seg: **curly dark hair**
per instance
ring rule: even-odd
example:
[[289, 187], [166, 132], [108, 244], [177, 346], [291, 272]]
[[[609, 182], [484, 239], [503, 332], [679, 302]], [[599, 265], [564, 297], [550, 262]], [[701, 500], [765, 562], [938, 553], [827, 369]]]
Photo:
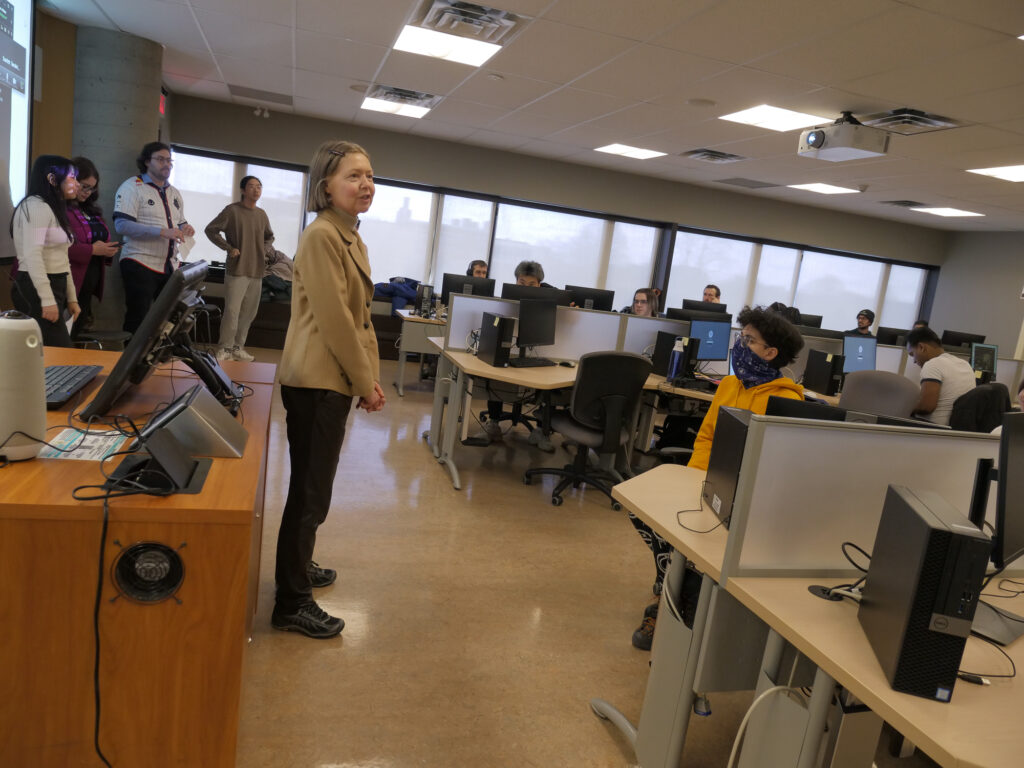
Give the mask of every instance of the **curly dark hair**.
[[747, 306], [737, 315], [737, 323], [741, 328], [750, 324], [758, 331], [766, 343], [777, 350], [777, 355], [768, 363], [777, 369], [783, 368], [794, 360], [804, 345], [803, 338], [791, 322], [777, 312], [762, 306], [752, 307]]
[[168, 144], [159, 141], [156, 141], [145, 144], [136, 160], [136, 165], [141, 175], [147, 172], [147, 166], [153, 154], [164, 149], [171, 153], [171, 148]]
[[[78, 170], [78, 177], [79, 179], [92, 177], [96, 179], [96, 187], [84, 202], [77, 203], [78, 207], [90, 217], [98, 217], [102, 216], [102, 210], [98, 203], [100, 175], [94, 163], [90, 160], [82, 156], [72, 158], [72, 162]], [[76, 201], [71, 201], [73, 205]]]

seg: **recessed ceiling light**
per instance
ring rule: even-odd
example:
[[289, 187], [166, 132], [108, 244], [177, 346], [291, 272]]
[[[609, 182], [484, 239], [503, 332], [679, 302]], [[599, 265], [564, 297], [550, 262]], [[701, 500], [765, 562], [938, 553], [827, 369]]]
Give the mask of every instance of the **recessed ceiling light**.
[[366, 97], [360, 108], [369, 110], [394, 114], [418, 119], [427, 114], [430, 110], [429, 108], [390, 101], [382, 99]]
[[968, 172], [989, 176], [1013, 182], [1020, 182], [1024, 181], [1024, 165], [1019, 165], [1015, 166], [1009, 166], [980, 169], [968, 169]]
[[475, 66], [480, 66], [500, 50], [501, 46], [413, 26], [406, 25], [395, 44], [393, 49], [433, 57]]
[[648, 159], [663, 156], [667, 153], [657, 151], [638, 148], [620, 144], [611, 144], [596, 149], [596, 151], [620, 155], [636, 159]]
[[807, 114], [763, 104], [752, 108], [720, 117], [720, 119], [761, 127], [782, 132], [818, 125], [833, 123], [831, 118]]
[[933, 207], [910, 208], [914, 211], [945, 217], [976, 217], [985, 216], [982, 214], [953, 208]]
[[790, 185], [786, 185], [790, 188], [803, 190], [823, 194], [844, 194], [859, 193], [861, 190], [848, 188], [822, 183], [810, 183], [812, 184]]

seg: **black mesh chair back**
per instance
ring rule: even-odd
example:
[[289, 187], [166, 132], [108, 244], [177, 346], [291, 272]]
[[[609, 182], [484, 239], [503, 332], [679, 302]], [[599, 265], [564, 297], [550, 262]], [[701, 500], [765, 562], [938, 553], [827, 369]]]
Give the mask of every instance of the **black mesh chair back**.
[[950, 427], [955, 430], [982, 432], [990, 432], [1002, 423], [1002, 415], [1011, 408], [1009, 392], [1004, 384], [997, 382], [978, 385], [975, 389], [962, 395], [954, 402], [950, 419]]
[[598, 452], [605, 453], [615, 450], [619, 446], [621, 431], [632, 424], [633, 418], [640, 401], [643, 386], [652, 370], [652, 363], [646, 358], [629, 352], [596, 352], [583, 355], [579, 360], [577, 378], [570, 401], [570, 412], [573, 419], [583, 426], [604, 432], [604, 438]]

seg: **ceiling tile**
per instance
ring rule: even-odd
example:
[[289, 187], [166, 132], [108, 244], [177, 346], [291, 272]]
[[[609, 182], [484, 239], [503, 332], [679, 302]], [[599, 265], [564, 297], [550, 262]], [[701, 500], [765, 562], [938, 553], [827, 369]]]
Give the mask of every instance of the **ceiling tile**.
[[660, 34], [665, 29], [679, 23], [691, 16], [703, 6], [711, 5], [715, 0], [704, 0], [700, 3], [675, 0], [643, 0], [642, 7], [620, 0], [561, 0], [545, 13], [545, 19], [642, 42]]
[[960, 0], [903, 0], [906, 4], [993, 30], [1010, 33], [1014, 35], [1024, 34], [1024, 6], [1019, 0], [986, 0], [982, 2], [965, 3]]
[[443, 100], [432, 110], [431, 115], [443, 122], [470, 126], [476, 128], [486, 127], [506, 114], [504, 110], [485, 105], [449, 97]]
[[501, 74], [495, 71], [487, 71], [479, 70], [457, 88], [452, 95], [461, 99], [510, 110], [517, 109], [544, 96], [559, 86], [547, 82], [530, 79], [511, 74]]
[[218, 61], [220, 68], [229, 84], [262, 90], [284, 95], [292, 95], [293, 85], [293, 70], [289, 67], [275, 65], [258, 59], [236, 58], [225, 56], [219, 56]]
[[300, 30], [296, 32], [296, 65], [298, 69], [340, 76], [372, 83], [375, 75], [390, 51], [387, 47], [342, 39], [335, 37]]
[[279, 0], [190, 0], [184, 5], [191, 5], [198, 11], [214, 11], [221, 14], [226, 14], [239, 19], [244, 18], [249, 20], [290, 27], [293, 21], [293, 3]]
[[163, 63], [163, 71], [165, 75], [171, 74], [188, 77], [198, 80], [203, 79], [220, 79], [220, 74], [215, 61], [207, 50], [185, 50], [172, 48], [164, 50]]
[[292, 32], [290, 28], [223, 14], [197, 10], [196, 15], [203, 32], [212, 49], [220, 56], [227, 56], [250, 59], [290, 67], [293, 62], [293, 45]]
[[392, 46], [417, 3], [409, 0], [295, 0], [297, 28], [358, 41], [373, 45]]
[[331, 100], [339, 102], [344, 102], [354, 107], [359, 107], [365, 97], [365, 92], [353, 91], [352, 86], [366, 86], [362, 81], [320, 73], [301, 70], [296, 70], [294, 80], [294, 97], [316, 100]]
[[677, 92], [682, 88], [721, 73], [733, 66], [717, 60], [694, 56], [665, 48], [648, 45], [638, 45], [628, 50], [574, 82], [574, 87], [646, 101]]
[[630, 105], [634, 101], [573, 88], [563, 88], [522, 108], [524, 112], [560, 119], [572, 123], [585, 122], [622, 109]]
[[436, 95], [448, 95], [474, 73], [474, 69], [466, 65], [435, 58], [397, 51], [392, 51], [385, 60], [376, 76], [376, 83], [410, 89]]

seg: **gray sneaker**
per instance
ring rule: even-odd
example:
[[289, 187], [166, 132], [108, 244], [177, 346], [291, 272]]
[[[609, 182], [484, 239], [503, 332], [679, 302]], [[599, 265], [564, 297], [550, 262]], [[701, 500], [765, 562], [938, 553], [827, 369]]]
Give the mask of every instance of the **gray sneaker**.
[[254, 356], [240, 347], [235, 347], [231, 352], [233, 360], [245, 362], [250, 362], [254, 360]]
[[341, 632], [344, 626], [344, 619], [331, 616], [321, 609], [315, 602], [311, 601], [288, 613], [279, 612], [276, 606], [272, 614], [271, 623], [273, 628], [284, 631], [294, 631], [318, 639], [324, 639], [336, 636]]
[[490, 420], [486, 420], [483, 424], [484, 433], [491, 439], [501, 439], [503, 434], [500, 424], [498, 422]]
[[535, 428], [530, 433], [528, 439], [528, 443], [537, 447], [542, 451], [548, 453], [554, 453], [554, 447], [550, 440], [539, 428]]

